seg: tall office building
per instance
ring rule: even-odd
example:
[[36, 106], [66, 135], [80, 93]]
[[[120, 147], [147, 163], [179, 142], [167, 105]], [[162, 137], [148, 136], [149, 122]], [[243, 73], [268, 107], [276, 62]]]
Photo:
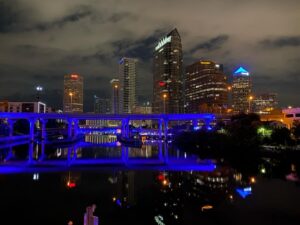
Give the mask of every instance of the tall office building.
[[183, 112], [183, 88], [182, 65], [183, 62], [182, 57], [182, 49], [181, 38], [176, 28], [166, 36], [161, 39], [157, 44], [154, 51], [153, 72], [153, 113], [178, 113]]
[[261, 114], [268, 114], [272, 111], [277, 108], [278, 104], [277, 95], [276, 93], [264, 93], [259, 95], [258, 96], [257, 94], [253, 100], [253, 112]]
[[63, 104], [63, 108], [64, 112], [69, 113], [75, 112], [80, 113], [84, 112], [83, 111], [83, 77], [77, 74], [72, 74], [68, 75], [64, 75], [64, 89]]
[[252, 86], [251, 82], [250, 73], [242, 67], [240, 67], [234, 72], [232, 82], [232, 93], [233, 109], [234, 113], [249, 112], [253, 111], [252, 110], [251, 106], [252, 104], [252, 100], [253, 100], [251, 95], [252, 91]]
[[100, 98], [96, 96], [94, 96], [94, 112], [100, 114], [110, 114], [111, 112], [111, 101], [110, 99]]
[[96, 207], [95, 205], [91, 205], [93, 206], [88, 206], [86, 209], [86, 213], [84, 215], [84, 225], [97, 225], [99, 224], [99, 220], [98, 217], [93, 215], [94, 212]]
[[119, 62], [119, 70], [120, 92], [120, 113], [131, 113], [133, 112], [136, 105], [136, 99], [137, 71], [137, 59], [123, 57]]
[[206, 112], [223, 113], [227, 109], [228, 103], [228, 89], [227, 76], [223, 72], [222, 65], [216, 63], [212, 61], [206, 61], [200, 60], [186, 67], [185, 76], [185, 112], [192, 113]]
[[120, 88], [120, 83], [119, 79], [112, 79], [110, 82], [112, 87], [112, 91], [111, 100], [112, 107], [111, 107], [113, 115], [114, 114], [119, 114], [120, 112], [120, 100], [119, 96]]

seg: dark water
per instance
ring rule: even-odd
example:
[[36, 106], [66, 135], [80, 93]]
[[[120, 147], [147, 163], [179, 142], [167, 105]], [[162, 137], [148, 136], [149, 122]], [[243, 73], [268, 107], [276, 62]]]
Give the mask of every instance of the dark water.
[[[30, 153], [33, 160], [37, 160], [42, 155], [40, 146], [26, 144], [1, 149], [0, 202], [0, 224], [63, 225], [72, 220], [74, 224], [83, 224], [83, 219], [86, 207], [95, 203], [96, 207], [94, 214], [99, 217], [99, 224], [189, 224], [300, 224], [300, 187], [298, 181], [289, 181], [296, 177], [298, 165], [291, 160], [282, 161], [271, 159], [262, 159], [258, 165], [256, 173], [242, 171], [221, 160], [216, 160], [216, 169], [212, 171], [200, 171], [193, 170], [175, 171], [161, 170], [157, 167], [145, 167], [141, 164], [131, 169], [129, 165], [117, 166], [110, 165], [102, 166], [72, 166], [54, 170], [55, 165], [38, 168], [32, 164], [34, 169], [25, 173], [8, 173], [3, 169], [7, 165], [17, 166], [30, 158]], [[45, 161], [57, 160], [65, 161], [69, 158], [86, 159], [92, 160], [122, 157], [122, 147], [89, 146], [81, 147], [70, 147], [45, 147]], [[129, 149], [128, 155], [129, 159], [160, 159], [160, 148], [158, 144], [151, 146], [145, 146], [141, 149]], [[175, 160], [200, 161], [196, 157], [169, 147], [169, 158]], [[33, 152], [29, 153], [30, 147]]]

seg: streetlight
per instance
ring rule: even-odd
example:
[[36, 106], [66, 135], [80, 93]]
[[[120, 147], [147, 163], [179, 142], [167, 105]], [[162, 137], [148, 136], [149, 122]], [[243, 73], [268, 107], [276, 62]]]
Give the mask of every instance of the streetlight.
[[69, 93], [70, 99], [70, 107], [71, 105], [70, 109], [71, 107], [71, 113], [72, 111], [72, 101], [73, 93], [71, 92]]
[[165, 93], [164, 92], [163, 97], [164, 111], [164, 115], [166, 112], [166, 102], [167, 94]]
[[37, 86], [35, 87], [37, 88], [35, 88], [37, 92], [37, 93], [36, 97], [38, 102], [40, 99], [40, 94], [43, 90], [43, 87], [39, 85]]
[[249, 101], [248, 113], [252, 112], [251, 111], [251, 101], [252, 101], [254, 97], [250, 95], [248, 99]]

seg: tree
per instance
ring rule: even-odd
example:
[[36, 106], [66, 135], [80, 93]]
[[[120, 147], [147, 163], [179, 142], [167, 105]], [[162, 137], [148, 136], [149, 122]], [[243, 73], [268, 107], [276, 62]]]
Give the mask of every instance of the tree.
[[286, 145], [291, 144], [291, 132], [288, 128], [282, 127], [284, 128], [277, 128], [274, 130], [273, 131], [271, 137], [273, 143], [281, 145]]
[[294, 121], [292, 129], [292, 133], [296, 139], [300, 139], [300, 121], [298, 120], [296, 121]]

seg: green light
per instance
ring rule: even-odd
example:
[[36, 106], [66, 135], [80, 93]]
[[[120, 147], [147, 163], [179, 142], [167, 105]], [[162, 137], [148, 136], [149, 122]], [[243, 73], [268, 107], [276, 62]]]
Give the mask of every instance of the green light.
[[257, 134], [262, 136], [263, 137], [271, 137], [272, 133], [272, 131], [273, 130], [269, 129], [263, 127], [260, 127], [259, 129], [258, 127]]

